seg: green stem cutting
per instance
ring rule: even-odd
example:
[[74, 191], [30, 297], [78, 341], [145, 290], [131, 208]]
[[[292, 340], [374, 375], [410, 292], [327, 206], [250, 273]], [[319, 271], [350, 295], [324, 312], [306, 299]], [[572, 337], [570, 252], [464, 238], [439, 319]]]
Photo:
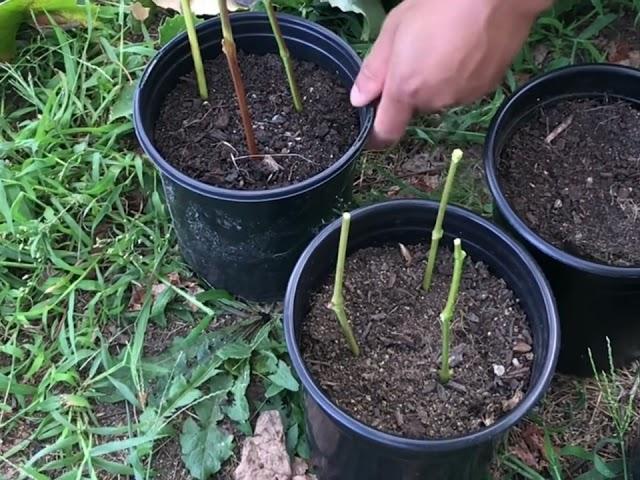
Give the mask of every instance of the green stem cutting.
[[202, 58], [192, 12], [189, 0], [181, 0], [181, 8], [184, 19], [193, 60], [196, 76], [198, 89], [200, 97], [205, 101], [208, 97], [208, 91]]
[[294, 75], [293, 68], [289, 51], [283, 37], [277, 18], [272, 2], [272, 0], [263, 0], [272, 30], [278, 46], [280, 56], [285, 70], [295, 110], [301, 112], [303, 108], [302, 102], [297, 83]]
[[423, 290], [428, 291], [431, 285], [439, 243], [443, 235], [443, 228], [442, 228], [444, 217], [457, 167], [463, 156], [463, 152], [459, 149], [455, 149], [452, 154], [451, 162], [440, 202], [435, 225], [432, 231], [430, 248], [423, 281]]
[[351, 217], [349, 213], [345, 212], [342, 217], [342, 221], [338, 252], [333, 294], [329, 307], [334, 311], [346, 340], [354, 356], [359, 356], [359, 347], [355, 338], [348, 319], [344, 304], [343, 289], [344, 273], [346, 258], [346, 253], [348, 241]]
[[440, 372], [440, 379], [442, 383], [447, 383], [451, 378], [451, 372], [449, 364], [449, 357], [451, 338], [451, 324], [453, 319], [459, 291], [464, 261], [466, 257], [466, 253], [462, 248], [460, 238], [454, 239], [454, 264], [452, 280], [446, 305], [440, 316], [442, 327], [442, 362]]

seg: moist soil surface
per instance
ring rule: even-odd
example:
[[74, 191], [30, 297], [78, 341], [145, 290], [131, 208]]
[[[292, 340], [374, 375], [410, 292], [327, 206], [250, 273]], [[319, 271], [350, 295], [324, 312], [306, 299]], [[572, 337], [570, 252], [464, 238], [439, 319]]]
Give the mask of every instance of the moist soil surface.
[[629, 104], [615, 99], [583, 99], [565, 101], [539, 109], [521, 124], [502, 149], [498, 164], [499, 180], [508, 201], [525, 223], [553, 245], [571, 254], [593, 261], [618, 266], [640, 266], [640, 136], [640, 111]]
[[155, 145], [166, 160], [183, 173], [202, 182], [224, 188], [239, 190], [264, 190], [298, 183], [325, 170], [342, 157], [354, 142], [359, 132], [359, 122], [356, 110], [350, 105], [348, 92], [336, 75], [311, 63], [292, 60], [303, 104], [303, 110], [299, 113], [295, 111], [280, 56], [272, 54], [262, 56], [237, 52], [259, 152], [266, 156], [259, 158], [249, 157], [236, 99], [225, 55], [204, 63], [209, 94], [207, 102], [198, 97], [195, 73], [185, 76], [167, 96], [155, 126]]
[[406, 246], [412, 259], [408, 263], [399, 245], [361, 249], [348, 257], [344, 285], [345, 305], [361, 350], [360, 356], [355, 359], [344, 340], [332, 311], [328, 309], [333, 287], [333, 274], [313, 296], [310, 311], [302, 326], [302, 355], [315, 380], [336, 405], [358, 420], [381, 431], [415, 439], [449, 438], [477, 431], [493, 423], [516, 406], [527, 391], [533, 358], [531, 330], [515, 296], [502, 279], [493, 276], [484, 264], [466, 260], [453, 324], [450, 363], [453, 368], [452, 380], [444, 386], [439, 380], [441, 345], [441, 327], [439, 316], [446, 302], [453, 271], [453, 256], [441, 245], [430, 291], [425, 294], [421, 286], [428, 245]]

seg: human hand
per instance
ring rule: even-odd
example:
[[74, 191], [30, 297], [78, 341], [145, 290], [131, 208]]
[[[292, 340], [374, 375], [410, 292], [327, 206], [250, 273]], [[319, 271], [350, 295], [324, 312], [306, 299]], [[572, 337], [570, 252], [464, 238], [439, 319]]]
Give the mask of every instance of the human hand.
[[351, 92], [351, 102], [356, 108], [380, 99], [370, 144], [374, 148], [385, 147], [399, 140], [403, 135], [414, 113], [436, 112], [452, 106], [473, 102], [494, 89], [500, 82], [505, 72], [528, 37], [531, 27], [540, 13], [552, 5], [553, 0], [403, 0], [388, 16], [370, 54], [365, 60]]

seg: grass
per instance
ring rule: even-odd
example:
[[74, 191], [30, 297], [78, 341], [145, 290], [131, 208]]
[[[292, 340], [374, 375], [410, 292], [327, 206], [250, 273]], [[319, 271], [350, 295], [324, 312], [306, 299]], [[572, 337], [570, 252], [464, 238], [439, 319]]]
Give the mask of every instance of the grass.
[[[251, 433], [252, 420], [261, 409], [277, 408], [284, 414], [289, 451], [304, 457], [307, 452], [297, 384], [288, 367], [277, 306], [241, 304], [224, 292], [201, 286], [181, 260], [162, 195], [160, 179], [131, 136], [131, 102], [135, 81], [158, 47], [148, 30], [131, 19], [128, 2], [102, 2], [99, 20], [84, 29], [57, 26], [22, 32], [20, 55], [14, 63], [0, 65], [0, 275], [0, 478], [187, 478], [199, 468], [212, 473], [222, 463], [220, 478], [230, 478], [242, 436]], [[465, 149], [465, 156], [451, 200], [489, 216], [491, 207], [479, 166], [480, 148], [487, 124], [505, 96], [530, 75], [565, 63], [603, 59], [603, 34], [622, 3], [636, 16], [640, 10], [637, 0], [604, 6], [596, 2], [559, 2], [557, 11], [542, 19], [498, 92], [477, 104], [418, 120], [409, 130], [407, 140], [392, 151], [363, 156], [356, 185], [360, 205], [395, 196], [439, 198], [445, 162], [452, 145]], [[528, 422], [516, 429], [503, 447], [496, 466], [497, 478], [568, 479], [592, 471], [592, 478], [604, 478], [617, 468], [629, 433], [635, 430], [636, 376], [629, 369], [585, 382], [559, 376], [544, 404]], [[370, 45], [361, 41], [361, 23], [353, 16], [305, 2], [286, 2], [289, 8], [333, 27], [365, 54]], [[166, 466], [178, 453], [188, 460], [169, 470]], [[212, 459], [203, 455], [218, 440]]]

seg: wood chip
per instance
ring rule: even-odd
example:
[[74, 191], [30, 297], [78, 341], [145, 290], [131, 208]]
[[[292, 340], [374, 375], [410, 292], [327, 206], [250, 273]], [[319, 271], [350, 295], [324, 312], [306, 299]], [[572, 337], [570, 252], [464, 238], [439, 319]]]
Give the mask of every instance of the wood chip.
[[396, 421], [399, 426], [402, 427], [404, 424], [404, 420], [402, 414], [398, 408], [395, 412]]
[[408, 266], [412, 264], [413, 258], [406, 246], [401, 243], [399, 243], [400, 251], [407, 265]]
[[523, 342], [519, 342], [513, 347], [513, 351], [519, 353], [526, 353], [531, 351], [532, 349], [531, 345], [528, 344]]
[[262, 161], [265, 166], [270, 172], [274, 173], [283, 169], [283, 167], [275, 161], [275, 159], [270, 155], [265, 155]]
[[520, 402], [524, 396], [522, 391], [521, 390], [517, 390], [512, 398], [507, 401], [503, 401], [503, 410], [506, 412], [513, 410]]

